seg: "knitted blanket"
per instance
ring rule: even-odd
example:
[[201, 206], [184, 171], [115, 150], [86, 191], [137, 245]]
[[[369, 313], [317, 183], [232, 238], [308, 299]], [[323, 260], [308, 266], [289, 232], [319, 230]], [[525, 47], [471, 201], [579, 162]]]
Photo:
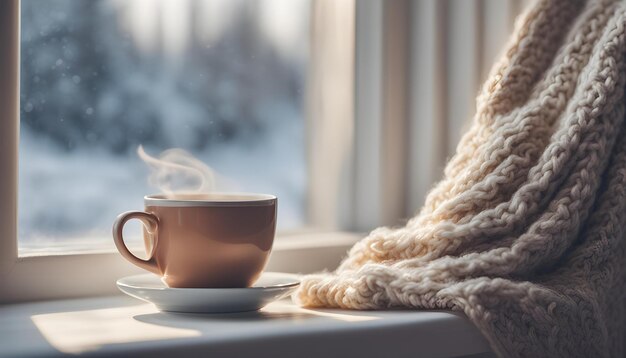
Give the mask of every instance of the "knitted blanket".
[[497, 355], [525, 357], [625, 357], [626, 333], [626, 127], [624, 120], [626, 68], [626, 4], [616, 1], [540, 0], [519, 19], [504, 57], [495, 65], [477, 101], [477, 111], [470, 129], [461, 140], [456, 153], [446, 166], [444, 179], [431, 190], [420, 213], [401, 228], [379, 228], [355, 245], [336, 272], [307, 276], [294, 298], [302, 305], [312, 307], [336, 307], [352, 309], [381, 309], [395, 307], [462, 310], [483, 333]]

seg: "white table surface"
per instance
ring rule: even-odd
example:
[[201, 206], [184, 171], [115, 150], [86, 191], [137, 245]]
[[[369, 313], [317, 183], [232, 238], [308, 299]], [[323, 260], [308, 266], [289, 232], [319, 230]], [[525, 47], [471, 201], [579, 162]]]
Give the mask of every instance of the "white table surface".
[[0, 357], [47, 357], [79, 354], [89, 356], [115, 357], [142, 356], [260, 357], [446, 357], [489, 354], [488, 344], [478, 331], [462, 314], [442, 311], [356, 311], [303, 309], [286, 300], [273, 303], [259, 312], [209, 315], [160, 313], [152, 305], [124, 296], [105, 297], [0, 306]]

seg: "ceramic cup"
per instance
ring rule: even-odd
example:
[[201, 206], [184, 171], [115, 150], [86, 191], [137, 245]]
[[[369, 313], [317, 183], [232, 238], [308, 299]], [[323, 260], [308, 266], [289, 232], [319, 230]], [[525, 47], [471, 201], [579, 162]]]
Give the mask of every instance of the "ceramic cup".
[[[263, 271], [270, 254], [275, 233], [277, 200], [275, 196], [262, 194], [217, 194], [177, 194], [172, 196], [152, 195], [144, 197], [145, 211], [132, 211], [119, 214], [113, 226], [113, 236], [115, 244], [122, 256], [135, 265], [161, 276], [164, 283], [170, 287], [181, 288], [215, 288], [250, 287]], [[144, 224], [144, 241], [149, 258], [144, 260], [133, 255], [126, 246], [123, 239], [123, 226], [130, 219], [138, 219]]]

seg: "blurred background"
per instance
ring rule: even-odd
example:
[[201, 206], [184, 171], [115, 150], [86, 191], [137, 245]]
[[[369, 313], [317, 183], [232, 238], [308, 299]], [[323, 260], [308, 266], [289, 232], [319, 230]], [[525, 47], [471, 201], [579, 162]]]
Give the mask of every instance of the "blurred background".
[[[380, 225], [400, 225], [418, 210], [427, 192], [438, 179], [475, 109], [474, 99], [514, 27], [516, 17], [533, 1], [527, 0], [97, 0], [21, 0], [21, 102], [19, 204], [19, 250], [24, 253], [111, 248], [110, 225], [119, 212], [143, 208], [142, 196], [159, 191], [148, 185], [149, 168], [136, 156], [140, 144], [153, 157], [170, 148], [182, 148], [215, 169], [218, 190], [275, 193], [279, 198], [279, 231], [300, 230], [306, 227], [364, 232]], [[131, 241], [139, 242], [140, 226], [134, 222], [128, 228]]]
[[143, 196], [159, 190], [148, 186], [148, 167], [137, 158], [136, 150], [140, 143], [151, 156], [169, 148], [183, 148], [215, 169], [218, 176], [217, 190], [262, 192], [275, 193], [280, 199], [280, 228], [287, 229], [303, 225], [306, 176], [304, 129], [304, 95], [309, 53], [309, 1], [252, 0], [185, 0], [169, 1], [147, 0], [23, 0], [21, 24], [21, 107], [19, 227], [20, 247], [49, 248], [51, 242], [83, 242], [91, 238], [90, 245], [108, 244], [112, 220], [119, 212], [143, 208]]

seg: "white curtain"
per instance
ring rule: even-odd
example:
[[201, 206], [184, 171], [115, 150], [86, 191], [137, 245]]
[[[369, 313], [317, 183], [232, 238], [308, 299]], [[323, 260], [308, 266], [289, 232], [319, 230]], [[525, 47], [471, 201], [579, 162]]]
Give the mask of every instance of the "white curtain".
[[420, 208], [428, 191], [441, 176], [445, 162], [454, 152], [456, 144], [475, 111], [475, 99], [481, 85], [513, 29], [515, 18], [534, 0], [361, 0], [355, 1], [313, 0], [312, 17], [312, 59], [309, 86], [309, 203], [308, 207], [311, 226], [322, 228], [367, 231], [381, 225], [400, 225]]

